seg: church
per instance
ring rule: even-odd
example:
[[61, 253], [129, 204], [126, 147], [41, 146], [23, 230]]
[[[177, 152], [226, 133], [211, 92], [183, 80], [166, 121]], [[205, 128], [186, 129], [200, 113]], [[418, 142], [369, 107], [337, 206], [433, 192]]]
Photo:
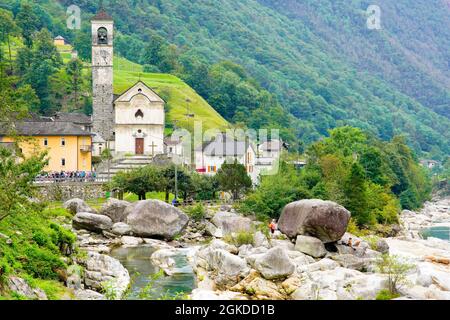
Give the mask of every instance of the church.
[[114, 53], [114, 21], [104, 10], [100, 10], [98, 14], [91, 19], [92, 32], [92, 70], [93, 92], [93, 113], [92, 118], [94, 138], [93, 143], [93, 155], [99, 155], [103, 149], [110, 149], [115, 157], [119, 157], [127, 155], [152, 156], [164, 153], [165, 102], [161, 97], [143, 82], [139, 81], [120, 95], [115, 96], [113, 91], [114, 79], [113, 73]]

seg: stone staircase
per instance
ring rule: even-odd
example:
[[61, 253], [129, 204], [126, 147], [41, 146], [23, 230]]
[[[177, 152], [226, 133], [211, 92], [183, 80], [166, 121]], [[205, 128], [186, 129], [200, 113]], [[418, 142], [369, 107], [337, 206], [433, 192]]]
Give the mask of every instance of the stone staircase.
[[[112, 160], [110, 164], [109, 175], [111, 179], [115, 174], [121, 171], [128, 171], [142, 167], [143, 167], [152, 163], [153, 159], [151, 156], [147, 156], [141, 155], [143, 156], [133, 156], [116, 159]], [[100, 180], [108, 180], [108, 168], [106, 160], [97, 170], [97, 178]]]

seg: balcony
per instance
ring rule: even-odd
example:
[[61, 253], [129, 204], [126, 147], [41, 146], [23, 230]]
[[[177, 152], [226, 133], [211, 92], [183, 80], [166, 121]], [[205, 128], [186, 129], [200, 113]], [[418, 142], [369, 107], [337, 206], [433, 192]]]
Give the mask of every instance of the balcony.
[[87, 153], [92, 151], [92, 146], [90, 145], [81, 145], [80, 147], [80, 151], [84, 153]]

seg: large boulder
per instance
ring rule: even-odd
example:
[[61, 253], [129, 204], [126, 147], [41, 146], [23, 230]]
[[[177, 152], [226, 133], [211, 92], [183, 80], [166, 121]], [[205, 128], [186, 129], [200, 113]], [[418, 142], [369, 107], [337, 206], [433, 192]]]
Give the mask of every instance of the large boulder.
[[109, 230], [112, 228], [113, 224], [112, 220], [106, 216], [97, 214], [85, 212], [80, 212], [75, 215], [72, 222], [73, 228], [80, 230], [82, 229], [94, 232], [100, 232], [100, 233], [104, 230]]
[[186, 227], [189, 221], [189, 217], [177, 208], [159, 200], [146, 200], [144, 201], [140, 201], [134, 205], [131, 212], [127, 218], [127, 223], [132, 229], [134, 235], [145, 237], [150, 237], [163, 238], [168, 240], [172, 240], [177, 235], [181, 233]]
[[288, 255], [284, 249], [280, 247], [276, 247], [271, 249], [264, 254], [260, 255], [255, 261], [254, 265], [256, 270], [260, 272], [264, 278], [269, 280], [280, 279], [286, 278], [293, 274], [295, 270], [295, 265], [290, 259]]
[[302, 200], [288, 204], [284, 209], [279, 220], [278, 227], [281, 231], [289, 237], [294, 238], [298, 235], [307, 235], [315, 237], [326, 243], [335, 242], [339, 240], [345, 233], [351, 216], [350, 212], [343, 207], [334, 202], [312, 199], [314, 200]]
[[78, 198], [74, 198], [74, 199], [69, 200], [64, 203], [63, 207], [67, 210], [72, 214], [74, 215], [81, 212], [96, 213], [96, 211], [90, 207], [89, 206], [84, 200]]
[[130, 212], [126, 210], [131, 204], [129, 202], [120, 200], [114, 198], [110, 198], [102, 207], [99, 212], [99, 214], [109, 216], [114, 223], [122, 222], [126, 221], [127, 215]]
[[116, 299], [121, 299], [128, 288], [131, 280], [128, 272], [118, 260], [109, 256], [89, 251], [86, 263], [86, 267], [84, 275], [85, 277], [85, 283], [86, 287], [97, 291], [108, 291], [108, 293]]
[[220, 287], [226, 287], [234, 285], [247, 275], [250, 271], [245, 260], [223, 249], [216, 249], [212, 247], [206, 247], [206, 248], [197, 252], [195, 259], [195, 263], [196, 267], [200, 267], [212, 272], [215, 276], [215, 283]]
[[239, 215], [231, 212], [217, 212], [211, 221], [216, 227], [221, 229], [224, 234], [235, 233], [245, 231], [249, 232], [252, 231], [252, 221], [248, 218]]
[[324, 257], [327, 253], [327, 252], [324, 245], [321, 240], [318, 239], [313, 237], [299, 235], [297, 238], [296, 242], [295, 249], [310, 256], [315, 258], [319, 258]]

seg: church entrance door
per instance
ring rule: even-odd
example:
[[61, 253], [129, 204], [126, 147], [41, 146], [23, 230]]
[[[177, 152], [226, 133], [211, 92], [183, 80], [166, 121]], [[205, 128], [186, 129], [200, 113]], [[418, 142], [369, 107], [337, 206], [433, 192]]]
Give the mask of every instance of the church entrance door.
[[143, 155], [144, 153], [144, 139], [142, 138], [136, 138], [135, 145], [135, 151], [136, 155]]

